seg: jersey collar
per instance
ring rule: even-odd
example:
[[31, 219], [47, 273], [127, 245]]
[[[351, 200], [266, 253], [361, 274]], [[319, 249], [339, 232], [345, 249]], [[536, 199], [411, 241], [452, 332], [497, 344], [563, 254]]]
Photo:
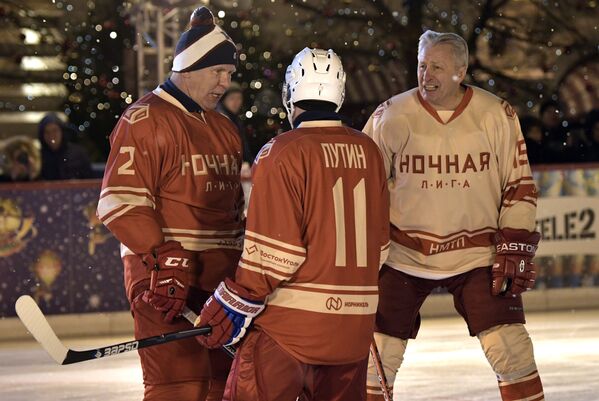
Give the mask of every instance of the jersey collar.
[[[153, 91], [157, 95], [168, 101], [173, 104], [182, 109], [190, 113], [200, 113], [203, 111], [200, 105], [188, 96], [175, 85], [169, 78], [166, 81]], [[171, 96], [164, 96], [169, 95]]]
[[[293, 128], [299, 128], [301, 124], [305, 127], [307, 122], [318, 121], [339, 122], [339, 124], [333, 124], [336, 125], [341, 125], [342, 118], [339, 114], [334, 112], [316, 111], [305, 111], [298, 116], [297, 116], [293, 122]], [[314, 126], [312, 123], [308, 125]], [[323, 126], [322, 124], [319, 126]]]
[[468, 105], [473, 95], [473, 90], [470, 86], [466, 86], [466, 89], [463, 98], [450, 118], [445, 122], [441, 118], [433, 106], [424, 99], [421, 95], [418, 88], [416, 91], [418, 99], [421, 104], [427, 111], [430, 114], [441, 124], [445, 125], [457, 118], [465, 109]]

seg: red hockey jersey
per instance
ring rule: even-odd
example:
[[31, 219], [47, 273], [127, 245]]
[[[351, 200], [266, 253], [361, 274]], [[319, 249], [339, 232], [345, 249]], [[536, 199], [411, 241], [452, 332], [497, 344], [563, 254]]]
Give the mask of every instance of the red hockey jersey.
[[296, 129], [277, 137], [262, 149], [255, 163], [243, 253], [235, 279], [257, 297], [268, 296], [266, 309], [254, 322], [287, 351], [304, 363], [321, 364], [341, 364], [354, 362], [366, 357], [372, 337], [374, 318], [378, 301], [378, 272], [389, 248], [389, 198], [383, 162], [376, 144], [363, 133], [342, 126], [340, 121], [305, 121]]
[[204, 269], [203, 276], [210, 277], [209, 282], [197, 283], [199, 287], [211, 292], [226, 273], [232, 275], [238, 260], [243, 238], [242, 218], [243, 198], [240, 183], [241, 143], [233, 125], [227, 118], [214, 111], [191, 112], [174, 96], [165, 90], [158, 88], [137, 101], [122, 116], [110, 137], [111, 151], [107, 164], [97, 211], [99, 217], [122, 244], [121, 253], [124, 260], [127, 291], [146, 276], [136, 255], [149, 252], [166, 240], [178, 240], [185, 249], [196, 251], [210, 251], [209, 267], [202, 263], [203, 252], [199, 252], [200, 264]]

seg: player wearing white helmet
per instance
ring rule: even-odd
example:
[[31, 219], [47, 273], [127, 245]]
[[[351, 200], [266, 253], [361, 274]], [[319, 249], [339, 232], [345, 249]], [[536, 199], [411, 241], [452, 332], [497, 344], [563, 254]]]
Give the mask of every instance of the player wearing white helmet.
[[345, 84], [346, 76], [339, 58], [332, 49], [326, 50], [305, 48], [296, 55], [292, 63], [287, 69], [282, 94], [283, 104], [287, 111], [289, 120], [293, 127], [294, 115], [299, 114], [296, 110], [296, 106], [309, 106], [308, 102], [318, 101], [327, 103], [316, 104], [314, 108], [322, 110], [330, 110], [334, 104], [334, 111], [338, 112], [344, 100], [345, 94]]
[[197, 338], [210, 348], [235, 343], [244, 335], [253, 318], [254, 329], [248, 332], [236, 355], [227, 383], [224, 400], [295, 401], [300, 395], [302, 400], [337, 401], [365, 401], [367, 361], [378, 297], [378, 271], [387, 254], [389, 243], [389, 197], [382, 158], [375, 143], [366, 135], [343, 125], [337, 112], [343, 103], [345, 76], [341, 62], [333, 51], [306, 48], [297, 55], [287, 70], [283, 96], [293, 129], [277, 137], [263, 147], [255, 162], [252, 192], [249, 203], [244, 248], [235, 280], [224, 281], [203, 307], [199, 323], [212, 325], [212, 335]]

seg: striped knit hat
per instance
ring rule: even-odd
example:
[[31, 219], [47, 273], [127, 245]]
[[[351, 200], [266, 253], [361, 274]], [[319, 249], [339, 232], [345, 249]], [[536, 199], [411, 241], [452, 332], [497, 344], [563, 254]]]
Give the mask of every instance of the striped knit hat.
[[235, 44], [232, 40], [220, 27], [215, 24], [213, 15], [209, 9], [203, 6], [194, 10], [191, 16], [190, 23], [190, 28], [182, 34], [177, 44], [172, 69], [173, 72], [184, 72], [193, 71], [219, 64], [228, 64], [237, 65], [237, 50]]

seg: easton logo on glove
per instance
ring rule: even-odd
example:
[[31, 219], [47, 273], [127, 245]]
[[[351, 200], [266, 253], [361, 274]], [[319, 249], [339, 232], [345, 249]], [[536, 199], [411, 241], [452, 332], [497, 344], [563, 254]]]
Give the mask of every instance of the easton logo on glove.
[[536, 252], [540, 236], [539, 232], [530, 232], [526, 230], [505, 228], [497, 232], [495, 236], [495, 241], [497, 254], [492, 269], [492, 282], [491, 291], [493, 295], [511, 296], [515, 296], [533, 288], [536, 277], [536, 268], [532, 260]]
[[536, 253], [537, 247], [536, 245], [524, 243], [510, 242], [512, 243], [504, 243], [496, 245], [496, 250], [498, 254], [506, 252], [516, 251], [529, 253], [534, 255]]

